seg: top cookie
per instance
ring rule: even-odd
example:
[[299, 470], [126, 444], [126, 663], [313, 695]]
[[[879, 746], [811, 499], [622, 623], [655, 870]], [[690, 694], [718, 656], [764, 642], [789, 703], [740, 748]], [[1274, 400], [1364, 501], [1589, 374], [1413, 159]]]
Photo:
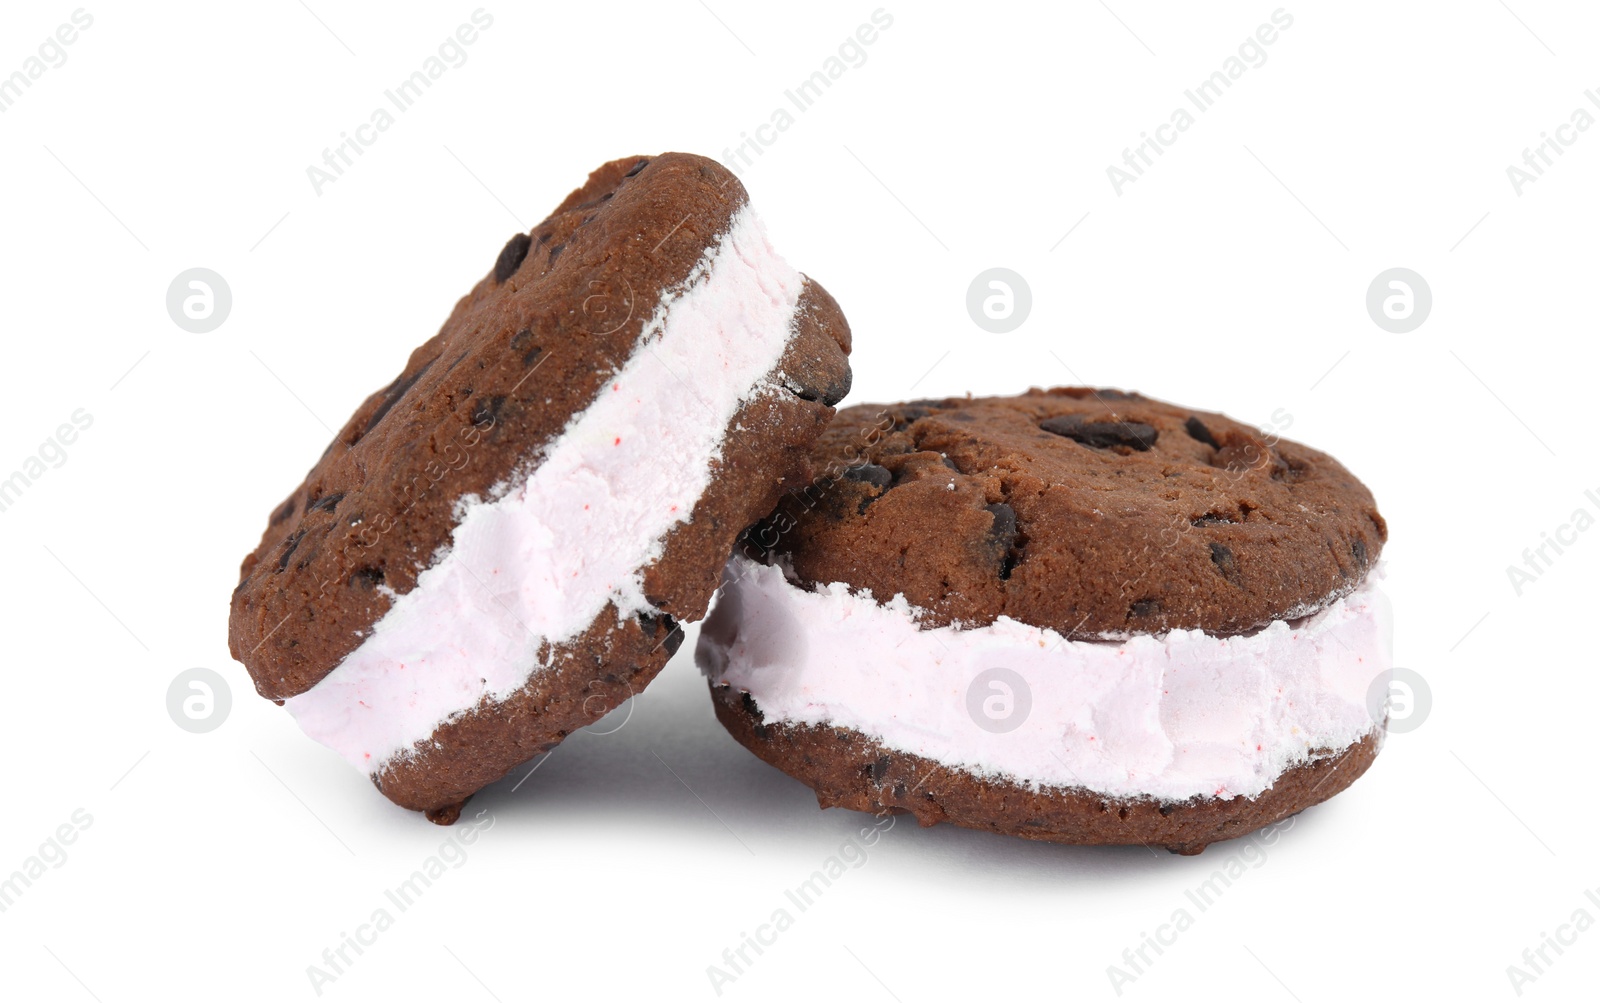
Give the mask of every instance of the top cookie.
[[[615, 454], [660, 472], [710, 462], [709, 485], [698, 499], [689, 496], [641, 572], [640, 598], [650, 615], [692, 619], [702, 616], [735, 533], [771, 506], [781, 488], [806, 476], [808, 449], [849, 385], [847, 324], [826, 291], [792, 272], [794, 282], [745, 269], [736, 289], [713, 282], [708, 263], [719, 249], [769, 260], [759, 226], [744, 213], [748, 196], [733, 175], [712, 160], [685, 154], [620, 159], [599, 168], [544, 221], [507, 242], [489, 273], [457, 305], [439, 333], [413, 352], [402, 374], [359, 407], [300, 486], [276, 509], [258, 547], [245, 559], [230, 618], [230, 648], [249, 669], [261, 695], [280, 700], [307, 692], [368, 639], [381, 619], [448, 547], [466, 502], [500, 498], [524, 484], [579, 414], [610, 392], [637, 394], [640, 383], [610, 385], [636, 356], [655, 389], [619, 408]], [[679, 344], [719, 338], [787, 295], [792, 318], [767, 379], [785, 399], [755, 395], [756, 383], [728, 390], [749, 397], [742, 409], [724, 416], [703, 399], [726, 365], [696, 373], [693, 353], [657, 351], [669, 306], [699, 290]], [[709, 460], [681, 447], [682, 432], [655, 426], [665, 399], [693, 401], [723, 445]], [[615, 523], [581, 530], [586, 540], [555, 541], [577, 555], [620, 530]], [[564, 602], [561, 583], [551, 582], [539, 593]], [[483, 554], [476, 573], [489, 576], [495, 555]], [[631, 615], [631, 604], [619, 599], [614, 608]]]
[[816, 450], [817, 465], [833, 477], [785, 498], [775, 513], [745, 536], [746, 549], [770, 551], [789, 563], [804, 584], [844, 582], [886, 601], [898, 593], [927, 612], [923, 625], [985, 624], [1002, 615], [1077, 639], [1116, 638], [1190, 628], [1224, 636], [1308, 615], [1354, 590], [1377, 559], [1388, 532], [1368, 489], [1332, 457], [1224, 417], [1119, 391], [1074, 387], [1039, 390], [1015, 397], [921, 400], [895, 405], [860, 405], [840, 411]]

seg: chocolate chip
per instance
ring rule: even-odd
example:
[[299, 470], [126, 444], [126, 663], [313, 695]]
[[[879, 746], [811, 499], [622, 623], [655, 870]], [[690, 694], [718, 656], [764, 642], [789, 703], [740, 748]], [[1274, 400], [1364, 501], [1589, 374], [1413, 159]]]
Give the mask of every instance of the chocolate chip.
[[1215, 449], [1220, 448], [1219, 443], [1201, 420], [1195, 416], [1189, 416], [1185, 423], [1185, 430], [1190, 437]]
[[471, 414], [471, 421], [473, 425], [497, 424], [503, 406], [507, 398], [503, 395], [493, 395], [485, 401], [481, 401]]
[[894, 411], [894, 430], [899, 431], [904, 429], [914, 422], [930, 415], [932, 411], [928, 407], [904, 406]]
[[874, 464], [868, 463], [846, 468], [841, 475], [843, 480], [861, 484], [867, 489], [859, 493], [847, 493], [832, 504], [834, 508], [854, 499], [856, 515], [861, 515], [892, 486], [895, 477], [887, 468]]
[[384, 582], [386, 573], [379, 567], [366, 567], [357, 570], [347, 579], [347, 585], [353, 588], [358, 588], [364, 591], [372, 591]]
[[1350, 548], [1352, 556], [1360, 567], [1365, 568], [1368, 563], [1368, 553], [1364, 540], [1360, 538], [1356, 538], [1351, 541]]
[[1150, 425], [1138, 422], [1112, 421], [1086, 422], [1081, 415], [1068, 415], [1044, 420], [1039, 426], [1044, 431], [1071, 439], [1089, 447], [1098, 448], [1125, 447], [1140, 451], [1149, 450], [1157, 440], [1159, 432]]
[[906, 797], [907, 791], [906, 785], [902, 782], [897, 782], [893, 789], [893, 795], [896, 799]]
[[383, 400], [368, 421], [362, 435], [369, 433], [390, 411], [393, 407], [428, 371], [437, 358], [430, 360], [408, 377], [404, 376], [398, 377], [385, 391]]
[[798, 398], [810, 402], [820, 402], [830, 408], [840, 402], [851, 391], [852, 374], [848, 368], [839, 376], [833, 378], [820, 366], [813, 371], [805, 369], [798, 373], [786, 373], [786, 388]]
[[746, 714], [754, 719], [753, 731], [757, 738], [765, 740], [769, 737], [769, 732], [764, 723], [764, 717], [749, 692], [744, 692], [741, 696], [741, 704]]
[[624, 177], [631, 178], [640, 173], [650, 162], [648, 159], [640, 159], [635, 165]]
[[668, 632], [663, 644], [669, 658], [673, 657], [680, 648], [685, 636], [684, 632], [680, 625], [671, 617], [664, 617], [668, 628]]
[[494, 276], [496, 284], [502, 284], [515, 274], [522, 264], [532, 243], [530, 235], [519, 233], [509, 240], [500, 253], [495, 266]]
[[301, 543], [306, 533], [306, 529], [300, 529], [288, 538], [284, 546], [284, 550], [278, 563], [277, 569], [280, 573], [286, 570], [292, 556]]
[[639, 613], [638, 619], [643, 629], [651, 639], [657, 637], [665, 627], [666, 635], [657, 647], [665, 649], [669, 658], [676, 654], [684, 638], [683, 630], [673, 617], [664, 613], [653, 615], [649, 613]]
[[1270, 475], [1272, 480], [1287, 483], [1294, 483], [1304, 478], [1309, 470], [1309, 465], [1301, 461], [1287, 458], [1273, 450], [1273, 463]]
[[879, 757], [870, 767], [870, 774], [873, 781], [881, 783], [886, 775], [892, 763], [891, 757], [885, 755]]
[[1230, 581], [1234, 580], [1238, 573], [1238, 569], [1234, 553], [1225, 545], [1214, 541], [1209, 544], [1211, 561], [1224, 578]]
[[1014, 509], [1008, 504], [998, 503], [984, 506], [992, 516], [992, 524], [989, 533], [990, 546], [998, 553], [999, 577], [1003, 580], [1008, 580], [1019, 558], [1015, 550], [1018, 533], [1018, 522]]
[[533, 345], [533, 332], [526, 328], [517, 332], [510, 341], [510, 348], [515, 352], [523, 353], [523, 366], [529, 366], [536, 362], [543, 353], [542, 347]]
[[871, 485], [880, 489], [887, 489], [893, 481], [893, 475], [887, 468], [874, 464], [869, 463], [848, 468], [842, 473], [845, 479]]
[[306, 514], [321, 511], [334, 512], [344, 496], [343, 492], [326, 495], [309, 503], [306, 509]]
[[1129, 618], [1143, 618], [1158, 614], [1161, 610], [1160, 601], [1153, 599], [1145, 599], [1133, 603], [1129, 609]]
[[990, 532], [992, 537], [1009, 547], [1014, 540], [1017, 528], [1017, 519], [1014, 509], [1007, 504], [998, 503], [985, 506], [986, 511], [990, 512], [993, 518], [993, 522]]
[[1213, 512], [1209, 512], [1201, 516], [1190, 519], [1191, 526], [1200, 527], [1223, 524], [1234, 524], [1235, 520], [1227, 516]]

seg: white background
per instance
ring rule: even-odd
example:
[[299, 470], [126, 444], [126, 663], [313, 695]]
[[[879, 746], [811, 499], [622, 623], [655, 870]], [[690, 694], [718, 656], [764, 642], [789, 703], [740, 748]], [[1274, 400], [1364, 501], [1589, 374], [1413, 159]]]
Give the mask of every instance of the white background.
[[[1586, 532], [1518, 597], [1505, 570], [1600, 494], [1593, 435], [1596, 128], [1518, 195], [1505, 172], [1598, 88], [1594, 10], [1542, 0], [1288, 6], [1294, 26], [1136, 182], [1117, 195], [1105, 172], [1271, 17], [1274, 3], [1074, 3], [886, 6], [894, 25], [743, 176], [781, 251], [837, 295], [856, 331], [854, 402], [1083, 382], [1129, 388], [1267, 425], [1282, 408], [1290, 436], [1334, 453], [1371, 486], [1392, 530], [1385, 556], [1397, 615], [1397, 660], [1432, 684], [1433, 711], [1348, 792], [1308, 813], [1130, 985], [1126, 999], [1516, 998], [1505, 968], [1593, 901], [1595, 668], [1591, 632], [1600, 532]], [[4, 392], [0, 399], [0, 477], [19, 467], [79, 407], [95, 423], [0, 519], [6, 664], [0, 876], [21, 865], [78, 808], [93, 818], [67, 854], [0, 915], [0, 967], [11, 999], [314, 999], [308, 971], [452, 834], [393, 806], [253, 689], [226, 649], [225, 617], [240, 558], [363, 394], [388, 382], [516, 231], [528, 229], [603, 160], [676, 148], [720, 157], [868, 20], [876, 3], [492, 4], [493, 27], [340, 179], [317, 195], [305, 172], [431, 55], [477, 5], [276, 0], [92, 6], [93, 24], [0, 118]], [[575, 735], [516, 792], [506, 780], [471, 802], [494, 826], [331, 985], [326, 999], [717, 998], [706, 973], [870, 818], [817, 808], [808, 790], [752, 758], [718, 728], [692, 662], [693, 636], [617, 733]], [[1107, 971], [1239, 848], [1223, 843], [1192, 859], [1133, 849], [1058, 847], [902, 821], [729, 985], [723, 999], [1116, 999]], [[196, 665], [220, 670], [233, 689], [232, 715], [209, 735], [180, 731], [164, 707], [173, 676]], [[965, 314], [967, 283], [994, 265], [1026, 276], [1034, 311], [1014, 334], [984, 334]], [[233, 313], [211, 334], [180, 331], [163, 305], [173, 276], [201, 265], [232, 285]], [[1426, 277], [1435, 306], [1417, 331], [1388, 334], [1365, 311], [1367, 284], [1394, 265]], [[12, 2], [0, 14], [0, 75], [21, 67], [74, 6]], [[1593, 993], [1600, 932], [1588, 930], [1523, 995], [1557, 1001]]]

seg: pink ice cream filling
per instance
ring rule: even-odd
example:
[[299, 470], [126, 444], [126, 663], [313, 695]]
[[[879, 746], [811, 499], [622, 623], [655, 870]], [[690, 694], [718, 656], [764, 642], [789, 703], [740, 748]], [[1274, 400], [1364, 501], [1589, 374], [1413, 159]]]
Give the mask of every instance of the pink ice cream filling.
[[1222, 637], [1187, 629], [1114, 641], [1076, 640], [1002, 616], [985, 626], [923, 628], [923, 613], [898, 595], [886, 603], [840, 582], [807, 590], [789, 581], [782, 569], [735, 557], [728, 567], [718, 604], [702, 631], [697, 658], [710, 680], [749, 693], [768, 722], [852, 729], [887, 747], [981, 776], [1042, 788], [1084, 789], [1107, 797], [1163, 799], [1256, 797], [1290, 768], [1345, 749], [1380, 727], [1381, 709], [1368, 696], [1393, 669], [1389, 602], [1370, 576], [1353, 592], [1298, 621], [1278, 621], [1248, 634]]

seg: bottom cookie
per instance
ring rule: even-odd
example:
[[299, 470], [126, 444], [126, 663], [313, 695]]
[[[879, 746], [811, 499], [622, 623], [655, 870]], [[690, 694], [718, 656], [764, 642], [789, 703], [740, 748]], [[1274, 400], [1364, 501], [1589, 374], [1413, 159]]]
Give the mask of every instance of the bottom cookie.
[[1257, 798], [1197, 799], [1169, 804], [1152, 799], [1110, 799], [1085, 790], [1035, 789], [1009, 781], [989, 779], [924, 758], [887, 748], [858, 731], [824, 726], [767, 723], [751, 695], [711, 684], [715, 715], [732, 736], [759, 758], [813, 788], [821, 807], [842, 807], [872, 813], [911, 813], [924, 828], [944, 821], [962, 827], [1056, 843], [1161, 846], [1176, 854], [1197, 855], [1211, 843], [1243, 836], [1316, 805], [1348, 787], [1368, 769], [1382, 744], [1382, 726], [1353, 744], [1287, 770]]
[[642, 616], [618, 623], [612, 608], [576, 640], [550, 652], [550, 665], [509, 698], [497, 703], [485, 702], [472, 711], [442, 725], [413, 754], [393, 761], [371, 775], [374, 783], [385, 796], [402, 807], [424, 812], [429, 821], [442, 825], [455, 824], [467, 800], [480, 789], [508, 775], [515, 768], [551, 750], [573, 732], [591, 725], [644, 689], [664, 667], [683, 641], [683, 628], [669, 616]]

